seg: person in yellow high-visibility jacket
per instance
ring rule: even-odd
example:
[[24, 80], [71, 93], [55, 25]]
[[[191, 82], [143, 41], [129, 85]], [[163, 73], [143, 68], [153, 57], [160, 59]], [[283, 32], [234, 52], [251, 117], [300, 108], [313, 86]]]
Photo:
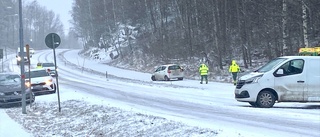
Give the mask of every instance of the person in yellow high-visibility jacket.
[[233, 84], [236, 85], [237, 81], [237, 77], [239, 72], [240, 72], [240, 68], [234, 59], [233, 61], [232, 59], [232, 63], [229, 68], [229, 71], [232, 75], [233, 80]]
[[43, 68], [41, 63], [37, 63], [36, 69], [37, 68], [38, 69]]
[[200, 84], [202, 84], [204, 78], [206, 80], [206, 84], [208, 84], [208, 78], [207, 77], [209, 69], [206, 64], [202, 63], [199, 68], [199, 72], [201, 76], [201, 80]]

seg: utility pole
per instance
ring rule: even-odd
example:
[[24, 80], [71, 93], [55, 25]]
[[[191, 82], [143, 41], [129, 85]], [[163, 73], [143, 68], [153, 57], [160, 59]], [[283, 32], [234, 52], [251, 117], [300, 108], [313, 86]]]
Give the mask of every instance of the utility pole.
[[23, 30], [22, 13], [22, 0], [19, 0], [19, 30], [20, 49], [20, 56], [22, 60], [20, 65], [21, 75], [21, 83], [22, 99], [22, 113], [25, 114], [26, 114], [26, 93], [25, 89], [26, 91], [25, 82], [25, 71], [24, 64], [25, 66], [24, 60], [24, 56], [26, 56], [22, 53], [24, 53], [23, 36]]

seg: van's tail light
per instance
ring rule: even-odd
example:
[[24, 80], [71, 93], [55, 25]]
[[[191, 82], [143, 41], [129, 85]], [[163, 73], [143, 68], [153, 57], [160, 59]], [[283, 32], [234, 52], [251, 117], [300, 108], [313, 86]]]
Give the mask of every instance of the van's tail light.
[[169, 70], [166, 72], [171, 73], [171, 71]]

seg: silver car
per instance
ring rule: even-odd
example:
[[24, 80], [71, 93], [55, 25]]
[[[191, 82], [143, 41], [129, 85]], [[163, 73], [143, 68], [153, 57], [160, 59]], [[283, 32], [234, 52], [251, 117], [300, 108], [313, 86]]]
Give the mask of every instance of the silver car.
[[162, 65], [158, 67], [157, 68], [153, 74], [152, 74], [151, 78], [153, 81], [162, 80], [168, 81], [172, 79], [183, 80], [184, 76], [184, 70], [180, 65], [174, 64], [169, 64], [165, 65]]
[[[21, 79], [19, 74], [14, 73], [10, 73], [6, 72], [7, 73], [0, 73], [0, 107], [4, 106], [17, 105], [21, 104], [22, 102], [21, 82]], [[26, 86], [26, 92], [25, 90], [26, 97], [26, 101], [27, 103], [34, 102], [35, 100], [34, 94], [29, 92], [31, 91]]]

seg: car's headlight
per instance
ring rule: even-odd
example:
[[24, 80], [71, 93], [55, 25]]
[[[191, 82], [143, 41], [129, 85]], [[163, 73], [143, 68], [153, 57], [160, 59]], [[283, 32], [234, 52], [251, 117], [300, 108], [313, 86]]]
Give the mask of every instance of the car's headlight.
[[257, 76], [250, 78], [246, 80], [245, 81], [246, 84], [253, 83], [257, 83], [258, 81], [263, 75], [258, 75], [260, 76]]
[[0, 96], [4, 96], [5, 94], [0, 92]]
[[46, 85], [51, 85], [52, 83], [52, 79], [48, 79], [47, 81], [46, 79]]
[[25, 86], [28, 88], [32, 87], [31, 86], [30, 82], [25, 82]]

